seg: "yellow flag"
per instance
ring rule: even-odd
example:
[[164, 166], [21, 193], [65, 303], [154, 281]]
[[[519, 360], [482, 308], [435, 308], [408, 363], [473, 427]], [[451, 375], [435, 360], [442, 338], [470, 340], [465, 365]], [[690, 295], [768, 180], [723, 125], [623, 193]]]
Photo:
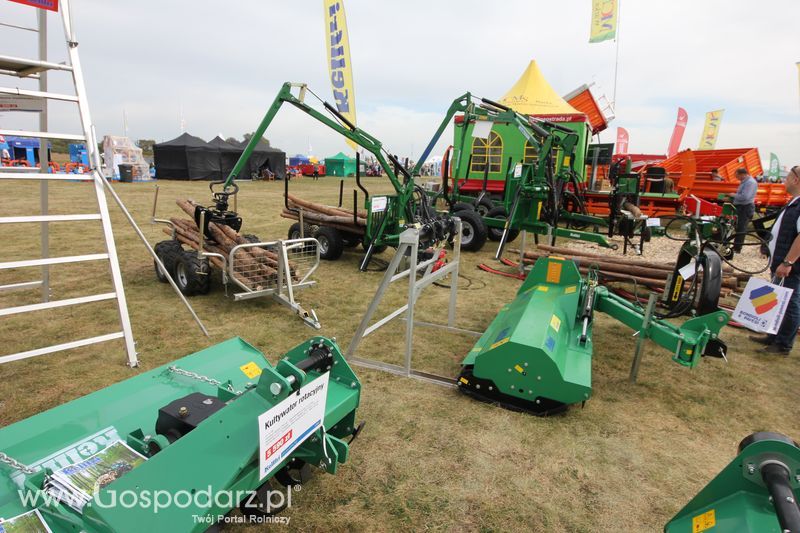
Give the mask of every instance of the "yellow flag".
[[[356, 117], [355, 100], [348, 34], [343, 0], [323, 0], [324, 8], [326, 43], [329, 75], [334, 99], [334, 104], [338, 111], [354, 125], [356, 124]], [[347, 143], [356, 151], [358, 146], [348, 139]]]
[[724, 109], [713, 111], [706, 113], [706, 117], [705, 124], [698, 148], [700, 150], [713, 150], [715, 147], [722, 118], [724, 113]]
[[590, 35], [590, 43], [596, 43], [616, 38], [618, 6], [618, 0], [592, 0], [592, 11]]

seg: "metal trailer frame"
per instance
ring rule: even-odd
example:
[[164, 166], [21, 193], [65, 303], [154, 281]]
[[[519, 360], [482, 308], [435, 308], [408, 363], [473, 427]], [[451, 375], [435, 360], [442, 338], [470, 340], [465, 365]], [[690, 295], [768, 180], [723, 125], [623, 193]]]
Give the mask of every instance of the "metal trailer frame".
[[[217, 258], [223, 262], [222, 279], [227, 297], [229, 284], [234, 283], [241, 291], [231, 293], [235, 302], [266, 296], [270, 296], [276, 301], [292, 310], [309, 326], [318, 330], [322, 328], [314, 309], [305, 310], [295, 299], [294, 290], [306, 288], [317, 283], [309, 278], [319, 268], [320, 258], [319, 242], [314, 238], [291, 239], [239, 244], [232, 249], [229, 256], [204, 250], [205, 235], [199, 230], [200, 240], [197, 256], [201, 258]], [[237, 277], [236, 251], [255, 247], [277, 249], [278, 260], [278, 273], [274, 286], [257, 290], [249, 287]], [[290, 252], [298, 250], [306, 252], [313, 247], [314, 258], [312, 266], [297, 280], [292, 279], [289, 256]], [[176, 239], [176, 228], [170, 220], [155, 217], [158, 195], [158, 187], [156, 191], [151, 222], [169, 226], [172, 231], [172, 239]], [[205, 227], [205, 211], [200, 216], [200, 226]]]
[[[409, 228], [401, 234], [398, 248], [387, 269], [382, 280], [345, 353], [345, 357], [350, 363], [365, 367], [444, 386], [456, 387], [456, 380], [452, 377], [446, 377], [414, 369], [412, 360], [413, 356], [413, 337], [415, 325], [437, 328], [452, 332], [471, 335], [480, 337], [481, 333], [461, 328], [455, 327], [458, 280], [460, 261], [460, 246], [461, 224], [460, 219], [456, 218], [456, 229], [453, 247], [454, 257], [440, 269], [433, 271], [433, 267], [437, 260], [440, 248], [436, 248], [432, 258], [419, 262], [418, 257], [420, 236], [417, 228]], [[363, 338], [400, 316], [406, 322], [405, 335], [405, 346], [403, 364], [399, 365], [362, 357], [354, 356]], [[451, 282], [447, 324], [439, 324], [428, 322], [416, 321], [414, 317], [416, 303], [425, 288], [451, 274]], [[408, 277], [408, 294], [406, 303], [370, 325], [371, 321], [387, 290], [391, 284]], [[399, 271], [401, 261], [404, 257], [408, 257], [409, 267]], [[421, 277], [417, 277], [421, 271]]]
[[[41, 9], [37, 10], [37, 29], [17, 28], [38, 33], [39, 59], [31, 59], [0, 55], [0, 75], [39, 80], [39, 91], [26, 90], [15, 87], [0, 87], [0, 94], [40, 100], [42, 104], [39, 120], [39, 131], [29, 131], [0, 129], [0, 135], [14, 135], [40, 138], [40, 168], [8, 167], [0, 170], [0, 180], [40, 180], [40, 215], [29, 216], [0, 217], [0, 224], [41, 223], [41, 257], [37, 259], [0, 262], [0, 270], [41, 266], [41, 279], [37, 280], [0, 286], [0, 292], [34, 289], [40, 287], [42, 303], [0, 309], [0, 317], [108, 300], [116, 300], [121, 331], [58, 344], [8, 355], [0, 356], [0, 364], [123, 338], [127, 357], [127, 365], [133, 367], [139, 366], [105, 192], [108, 191], [150, 253], [154, 258], [204, 334], [208, 337], [208, 332], [176, 286], [119, 197], [102, 174], [95, 129], [91, 118], [76, 40], [72, 24], [69, 1], [61, 0], [60, 9], [69, 61], [65, 64], [47, 61], [47, 12]], [[53, 301], [50, 286], [49, 265], [108, 260], [113, 284], [113, 292]], [[48, 223], [55, 222], [100, 220], [106, 248], [105, 253], [57, 257], [50, 257]], [[93, 182], [99, 212], [64, 215], [49, 215], [48, 186], [50, 180]], [[86, 174], [49, 173], [46, 139], [72, 140], [85, 143], [92, 169]], [[48, 131], [47, 104], [49, 100], [77, 103], [82, 134], [67, 134]], [[48, 92], [47, 73], [50, 69], [71, 73], [75, 95]]]

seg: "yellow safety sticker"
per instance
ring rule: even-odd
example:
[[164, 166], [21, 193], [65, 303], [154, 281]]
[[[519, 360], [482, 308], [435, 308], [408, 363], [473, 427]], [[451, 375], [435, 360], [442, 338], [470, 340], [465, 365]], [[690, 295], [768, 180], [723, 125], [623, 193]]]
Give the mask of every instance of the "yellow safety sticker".
[[467, 384], [469, 383], [467, 379], [463, 377], [461, 377], [460, 380], [463, 384]]
[[260, 367], [252, 361], [240, 367], [240, 370], [250, 379], [252, 379], [260, 375], [261, 375], [262, 371]]
[[560, 262], [552, 260], [548, 262], [546, 278], [546, 282], [550, 283], [559, 284], [562, 270], [562, 263]]
[[540, 220], [541, 218], [541, 213], [543, 205], [542, 202], [537, 202], [537, 220]]
[[550, 287], [539, 285], [541, 286], [537, 286], [537, 290], [543, 292], [548, 292], [549, 288]]
[[709, 529], [716, 525], [715, 516], [715, 512], [713, 508], [705, 513], [693, 517], [692, 522], [692, 533], [700, 533]]
[[490, 349], [493, 349], [506, 343], [509, 342], [509, 337], [506, 337], [494, 343], [490, 346]]
[[565, 155], [563, 159], [563, 166], [570, 166], [571, 162], [571, 157]]
[[683, 277], [679, 275], [678, 275], [675, 282], [675, 288], [672, 295], [671, 296], [671, 301], [677, 301], [679, 298], [682, 287], [683, 281]]
[[524, 368], [518, 364], [517, 363], [514, 367], [515, 370], [520, 373], [524, 373]]
[[552, 315], [550, 322], [550, 326], [557, 332], [559, 331], [560, 327], [561, 321], [556, 315]]
[[576, 292], [577, 288], [578, 287], [574, 285], [566, 288], [564, 292], [566, 294], [570, 294]]

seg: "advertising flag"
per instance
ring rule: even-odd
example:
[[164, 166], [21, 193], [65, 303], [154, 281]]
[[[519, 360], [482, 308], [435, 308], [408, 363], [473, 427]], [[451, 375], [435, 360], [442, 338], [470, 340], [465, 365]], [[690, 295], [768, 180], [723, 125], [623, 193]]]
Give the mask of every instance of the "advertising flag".
[[718, 136], [719, 129], [724, 112], [724, 109], [708, 112], [707, 112], [704, 126], [699, 145], [698, 150], [714, 150]]
[[53, 11], [58, 11], [58, 0], [10, 0], [18, 3], [23, 4], [42, 9]]
[[[326, 43], [329, 75], [336, 108], [351, 124], [356, 125], [356, 113], [352, 69], [348, 34], [343, 0], [323, 0], [324, 8]], [[348, 139], [348, 144], [356, 151], [357, 145]]]
[[670, 140], [667, 152], [667, 157], [672, 157], [678, 152], [688, 120], [688, 115], [685, 109], [679, 107], [676, 123]]
[[769, 168], [767, 174], [770, 182], [780, 182], [780, 166], [778, 156], [774, 153], [770, 153], [770, 157]]
[[608, 40], [616, 39], [618, 6], [618, 0], [592, 0], [592, 10], [590, 36], [590, 43], [602, 42]]
[[617, 129], [616, 154], [625, 155], [628, 153], [629, 134], [626, 129], [619, 127]]

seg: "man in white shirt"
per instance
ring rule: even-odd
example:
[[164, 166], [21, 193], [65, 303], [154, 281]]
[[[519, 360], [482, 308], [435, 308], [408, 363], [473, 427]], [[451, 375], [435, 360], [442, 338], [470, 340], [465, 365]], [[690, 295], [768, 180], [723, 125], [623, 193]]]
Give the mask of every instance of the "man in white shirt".
[[775, 282], [782, 282], [783, 286], [793, 290], [780, 327], [777, 334], [764, 337], [754, 336], [749, 337], [753, 341], [767, 346], [765, 352], [788, 355], [792, 349], [800, 323], [800, 265], [798, 261], [800, 257], [800, 200], [800, 166], [795, 166], [790, 170], [785, 183], [787, 192], [792, 196], [792, 200], [785, 206], [773, 225], [768, 246], [770, 254], [770, 269]]

